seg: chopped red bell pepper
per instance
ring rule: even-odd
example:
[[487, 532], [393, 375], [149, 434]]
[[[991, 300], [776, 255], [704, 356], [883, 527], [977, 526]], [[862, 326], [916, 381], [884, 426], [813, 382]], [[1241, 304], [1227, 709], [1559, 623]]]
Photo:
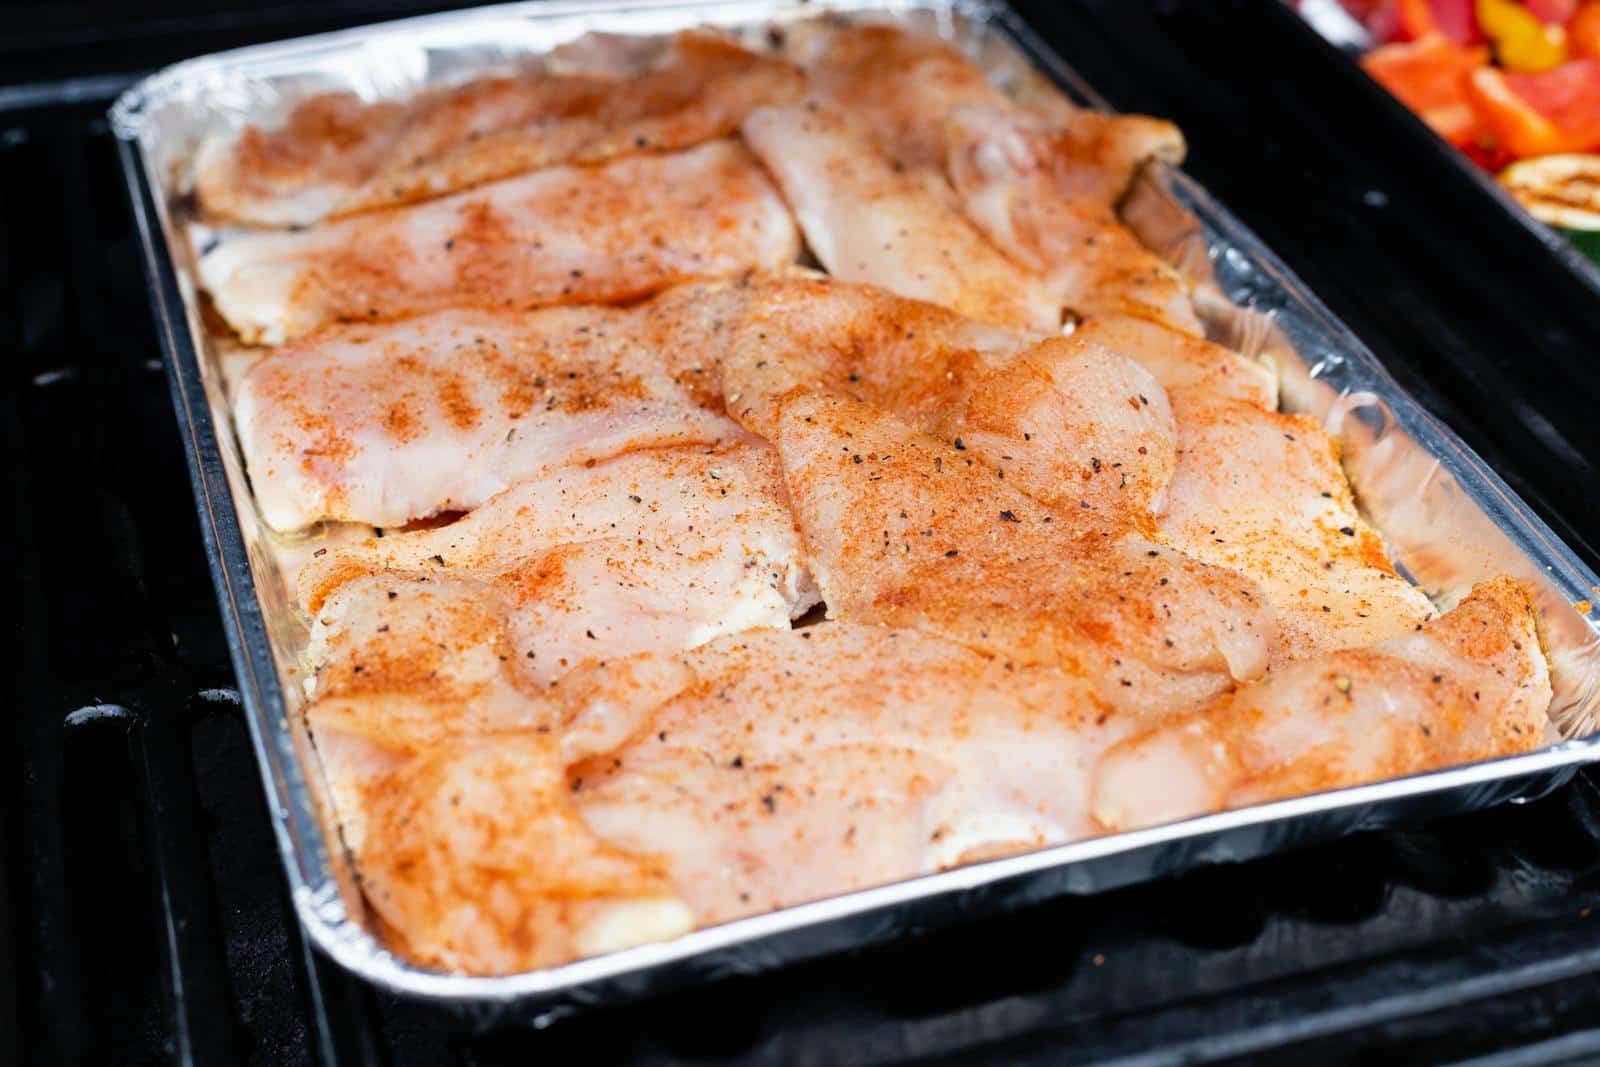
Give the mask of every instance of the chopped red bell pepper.
[[1416, 41], [1435, 33], [1441, 33], [1456, 44], [1467, 45], [1480, 43], [1485, 39], [1479, 26], [1474, 0], [1395, 0], [1393, 21], [1395, 37], [1405, 41]]
[[1591, 58], [1567, 62], [1552, 70], [1538, 74], [1507, 74], [1506, 78], [1514, 91], [1555, 125], [1572, 136], [1585, 141], [1600, 139], [1600, 59]]
[[1465, 95], [1465, 78], [1488, 61], [1487, 51], [1482, 47], [1461, 47], [1440, 34], [1435, 33], [1415, 42], [1384, 45], [1368, 53], [1361, 62], [1367, 72], [1453, 145], [1466, 146], [1473, 143], [1478, 133], [1477, 116]]
[[1561, 152], [1585, 152], [1600, 148], [1600, 59], [1573, 60], [1546, 72], [1534, 74], [1509, 74], [1489, 66], [1473, 72], [1466, 81], [1467, 97], [1483, 125], [1506, 152], [1521, 158]]
[[1524, 8], [1547, 25], [1559, 25], [1564, 26], [1572, 19], [1577, 7], [1577, 0], [1522, 0]]
[[1458, 44], [1469, 45], [1483, 42], [1485, 38], [1479, 23], [1474, 0], [1430, 0], [1434, 21], [1439, 31]]

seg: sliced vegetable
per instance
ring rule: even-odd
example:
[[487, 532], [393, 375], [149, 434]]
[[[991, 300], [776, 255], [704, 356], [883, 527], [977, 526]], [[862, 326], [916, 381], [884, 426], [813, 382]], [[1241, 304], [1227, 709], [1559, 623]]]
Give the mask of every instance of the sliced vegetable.
[[1390, 44], [1374, 49], [1361, 61], [1369, 74], [1454, 145], [1465, 147], [1475, 142], [1479, 129], [1478, 119], [1465, 94], [1465, 80], [1469, 73], [1487, 63], [1487, 50], [1482, 47], [1461, 47], [1437, 32], [1414, 42]]
[[1499, 175], [1499, 182], [1537, 218], [1549, 224], [1582, 231], [1600, 231], [1600, 155], [1584, 154], [1563, 154], [1522, 161], [1507, 168]]
[[1543, 157], [1514, 164], [1499, 175], [1499, 181], [1534, 217], [1556, 228], [1588, 258], [1600, 263], [1600, 155], [1568, 154]]
[[1565, 30], [1561, 25], [1548, 25], [1516, 0], [1477, 0], [1476, 9], [1479, 24], [1492, 45], [1496, 61], [1507, 70], [1521, 72], [1541, 72], [1558, 66], [1567, 59]]

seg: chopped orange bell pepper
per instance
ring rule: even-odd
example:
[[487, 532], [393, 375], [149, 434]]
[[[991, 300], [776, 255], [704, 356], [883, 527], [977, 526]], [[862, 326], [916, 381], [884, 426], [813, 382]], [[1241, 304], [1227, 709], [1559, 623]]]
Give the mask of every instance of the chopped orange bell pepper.
[[1487, 63], [1487, 50], [1482, 47], [1461, 47], [1437, 32], [1414, 42], [1384, 45], [1368, 53], [1361, 62], [1368, 73], [1452, 144], [1463, 147], [1475, 141], [1478, 131], [1477, 117], [1465, 94], [1465, 79], [1469, 73]]
[[1466, 81], [1467, 98], [1483, 125], [1503, 150], [1519, 158], [1566, 152], [1585, 152], [1600, 148], [1600, 59], [1573, 60], [1551, 71], [1538, 74], [1509, 74], [1488, 66], [1473, 72]]

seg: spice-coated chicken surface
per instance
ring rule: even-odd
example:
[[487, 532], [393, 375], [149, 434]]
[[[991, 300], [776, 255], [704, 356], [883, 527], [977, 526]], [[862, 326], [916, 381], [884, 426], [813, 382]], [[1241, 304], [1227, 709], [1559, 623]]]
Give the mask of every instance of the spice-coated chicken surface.
[[304, 564], [284, 571], [305, 618], [304, 710], [363, 891], [387, 945], [422, 966], [481, 975], [534, 970], [841, 893], [1077, 839], [1535, 748], [1546, 738], [1551, 673], [1524, 589], [1502, 576], [1441, 607], [1404, 578], [1346, 482], [1338, 442], [1310, 417], [1280, 411], [1273, 370], [1209, 339], [1193, 283], [1123, 225], [1117, 206], [1142, 166], [1181, 161], [1185, 141], [1169, 122], [1082, 110], [1054, 93], [999, 86], [949, 42], [894, 25], [817, 18], [750, 44], [708, 29], [652, 39], [596, 35], [563, 46], [536, 64], [390, 101], [327, 93], [304, 101], [280, 124], [206, 142], [195, 161], [195, 204], [207, 231], [196, 271], [237, 372], [228, 385], [240, 451], [268, 537]]

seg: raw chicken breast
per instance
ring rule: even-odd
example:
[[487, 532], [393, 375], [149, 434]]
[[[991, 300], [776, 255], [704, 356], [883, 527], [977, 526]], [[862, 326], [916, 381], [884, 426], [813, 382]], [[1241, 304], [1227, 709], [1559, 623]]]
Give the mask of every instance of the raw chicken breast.
[[542, 70], [421, 93], [406, 103], [387, 101], [367, 104], [348, 93], [321, 94], [300, 104], [277, 131], [248, 127], [237, 139], [217, 139], [204, 145], [197, 161], [196, 188], [202, 211], [211, 217], [269, 226], [311, 224], [328, 215], [349, 214], [444, 195], [527, 171], [569, 162], [591, 164], [634, 152], [678, 150], [733, 133], [752, 107], [787, 102], [799, 94], [802, 78], [790, 64], [750, 52], [721, 35], [698, 30], [676, 34], [644, 72], [585, 69], [570, 71]]
[[809, 247], [831, 274], [841, 280], [867, 282], [899, 294], [939, 304], [982, 322], [1054, 333], [1061, 325], [1060, 305], [1036, 277], [1007, 259], [962, 216], [942, 178], [923, 181], [901, 171], [840, 114], [812, 103], [755, 110], [743, 125], [744, 138], [777, 180], [804, 233]]
[[1138, 364], [1078, 338], [1051, 338], [983, 326], [939, 307], [863, 286], [798, 279], [751, 287], [729, 340], [723, 379], [729, 407], [752, 431], [771, 434], [761, 417], [772, 409], [764, 400], [801, 386], [837, 392], [881, 406], [924, 432], [961, 446], [1013, 485], [1047, 504], [1068, 509], [1073, 524], [1144, 522], [1165, 491], [1174, 466], [1176, 437], [1164, 391]]
[[947, 119], [948, 174], [967, 216], [994, 244], [1023, 265], [1045, 277], [1049, 290], [1082, 319], [1121, 315], [1147, 319], [1195, 337], [1204, 335], [1183, 277], [1119, 223], [1114, 210], [1136, 159], [1130, 152], [1146, 148], [1181, 158], [1182, 140], [1168, 123], [1158, 125], [1172, 132], [1175, 145], [1149, 146], [1140, 126], [1157, 120], [1077, 112], [1071, 126], [1056, 127], [1020, 111], [989, 106], [963, 109]]
[[787, 52], [806, 69], [808, 93], [839, 113], [850, 115], [862, 125], [880, 152], [901, 172], [943, 169], [947, 158], [943, 121], [962, 107], [1008, 107], [1007, 101], [977, 65], [939, 38], [880, 23], [859, 23], [796, 35]]
[[1310, 417], [1266, 411], [1238, 401], [1201, 399], [1180, 390], [1173, 396], [1179, 441], [1178, 462], [1158, 525], [1173, 545], [1199, 560], [1234, 569], [1256, 581], [1277, 614], [1278, 632], [1273, 663], [1369, 644], [1409, 631], [1435, 613], [1426, 596], [1396, 572], [1380, 537], [1361, 516], [1340, 465], [1336, 442]]
[[223, 319], [247, 342], [275, 344], [338, 320], [375, 320], [456, 306], [524, 309], [548, 305], [633, 300], [680, 282], [782, 268], [798, 253], [798, 236], [784, 204], [756, 161], [737, 143], [721, 139], [685, 152], [624, 157], [597, 167], [555, 167], [428, 202], [326, 223], [304, 232], [227, 235], [200, 259], [198, 275]]
[[1120, 316], [1107, 316], [1084, 322], [1071, 336], [1085, 343], [1094, 343], [1131, 359], [1146, 369], [1169, 394], [1184, 393], [1191, 396], [1238, 400], [1266, 411], [1278, 408], [1278, 384], [1274, 371], [1225, 347], [1172, 330], [1145, 319]]
[[742, 297], [737, 289], [698, 286], [671, 292], [630, 310], [589, 307], [547, 309], [534, 312], [444, 311], [390, 323], [330, 327], [277, 350], [249, 370], [236, 392], [235, 421], [257, 501], [267, 523], [279, 530], [301, 529], [325, 518], [392, 527], [446, 510], [471, 509], [524, 476], [553, 463], [603, 458], [631, 448], [724, 441], [740, 434], [720, 413], [720, 383], [703, 362], [723, 345], [718, 334]]
[[1054, 513], [951, 444], [923, 435], [888, 413], [842, 396], [795, 391], [775, 401], [776, 413], [768, 416], [785, 481], [823, 599], [834, 618], [930, 630], [1011, 662], [1056, 664], [1090, 678], [1108, 704], [1153, 716], [1198, 706], [1237, 680], [1254, 678], [1264, 670], [1273, 630], [1271, 612], [1257, 586], [1231, 571], [1205, 566], [1143, 536], [1133, 527], [1074, 526], [1069, 511]]
[[1337, 443], [1310, 417], [1276, 412], [1276, 383], [1267, 370], [1222, 347], [1138, 319], [1112, 316], [1085, 323], [1072, 338], [1104, 345], [1143, 364], [1169, 392], [1177, 433], [1177, 462], [1156, 518], [1160, 533], [1170, 543], [1196, 559], [1238, 571], [1258, 584], [1278, 616], [1273, 663], [1374, 643], [1408, 631], [1435, 613], [1426, 596], [1397, 573], [1378, 534], [1361, 515], [1340, 464]]
[[[943, 40], [892, 26], [863, 24], [811, 35], [792, 50], [807, 70], [810, 95], [837, 114], [848, 114], [895, 171], [948, 207], [954, 206], [1044, 291], [1058, 318], [1063, 304], [1084, 319], [1107, 314], [1133, 314], [1201, 335], [1184, 279], [1119, 224], [1114, 210], [1136, 169], [1151, 158], [1177, 163], [1184, 155], [1183, 135], [1170, 123], [1141, 116], [1111, 116], [1072, 106], [1058, 96], [1048, 97], [1049, 108], [1022, 109], [991, 86], [983, 70]], [[915, 249], [901, 242], [871, 258], [876, 274], [846, 275], [965, 311], [947, 292], [914, 291], [892, 281], [885, 261], [897, 258], [900, 274], [916, 272]], [[781, 145], [768, 150], [753, 142], [770, 167]], [[779, 177], [792, 204], [797, 200], [792, 181]], [[797, 206], [813, 248], [818, 241]], [[834, 229], [845, 230], [842, 208]]]
[[[318, 697], [329, 696], [325, 674], [349, 667], [361, 692], [384, 682], [366, 661], [416, 660], [404, 647], [393, 620], [399, 588], [406, 583], [481, 583], [484, 597], [463, 607], [471, 635], [494, 633], [522, 679], [548, 685], [585, 660], [691, 647], [725, 633], [761, 626], [785, 626], [817, 601], [771, 449], [756, 443], [720, 449], [682, 448], [630, 453], [605, 462], [562, 465], [520, 483], [455, 523], [432, 530], [395, 534], [329, 552], [300, 571], [301, 600], [314, 617], [310, 658], [318, 668]], [[431, 628], [441, 635], [449, 625], [441, 618]], [[503, 617], [499, 630], [487, 620]]]
[[584, 820], [602, 839], [636, 853], [658, 855], [700, 924], [715, 922], [1020, 850], [1034, 849], [1094, 833], [1086, 804], [1094, 759], [1130, 728], [1099, 701], [1084, 681], [1051, 668], [1009, 670], [951, 641], [913, 631], [827, 622], [794, 631], [764, 631], [723, 638], [676, 658], [688, 671], [674, 688], [624, 685], [604, 704], [609, 720], [623, 704], [630, 726], [624, 743], [568, 770]]
[[1453, 611], [1406, 634], [1364, 649], [1340, 652], [1291, 664], [1196, 714], [1168, 721], [1118, 744], [1103, 758], [1094, 783], [1093, 816], [1108, 830], [1175, 820], [1208, 812], [1531, 750], [1543, 743], [1552, 688], [1527, 597], [1511, 578], [1501, 577], [1480, 585]]
[[346, 845], [359, 855], [367, 834], [367, 791], [373, 782], [418, 753], [433, 750], [452, 738], [547, 725], [555, 719], [541, 686], [517, 664], [510, 633], [511, 606], [506, 598], [479, 581], [444, 576], [424, 582], [401, 575], [376, 574], [352, 579], [318, 617], [306, 657], [316, 674], [307, 687], [314, 699], [306, 713]]
[[[1100, 704], [1082, 681], [1048, 668], [1010, 670], [936, 636], [879, 627], [828, 624], [731, 636], [674, 657], [643, 656], [572, 675], [546, 699], [533, 701], [547, 716], [535, 725], [419, 741], [404, 728], [367, 734], [391, 762], [344, 783], [364, 833], [355, 849], [365, 882], [380, 886], [375, 906], [408, 954], [425, 962], [488, 973], [549, 964], [769, 909], [1091, 834], [1088, 788], [1095, 758], [1131, 728]], [[526, 899], [521, 911], [500, 899], [509, 886]]]
[[695, 918], [675, 891], [664, 867], [652, 856], [624, 852], [589, 833], [570, 800], [567, 779], [549, 736], [524, 731], [460, 741], [403, 763], [369, 790], [368, 846], [355, 854], [364, 892], [395, 947], [426, 966], [478, 974], [504, 974], [530, 970], [688, 932]]

